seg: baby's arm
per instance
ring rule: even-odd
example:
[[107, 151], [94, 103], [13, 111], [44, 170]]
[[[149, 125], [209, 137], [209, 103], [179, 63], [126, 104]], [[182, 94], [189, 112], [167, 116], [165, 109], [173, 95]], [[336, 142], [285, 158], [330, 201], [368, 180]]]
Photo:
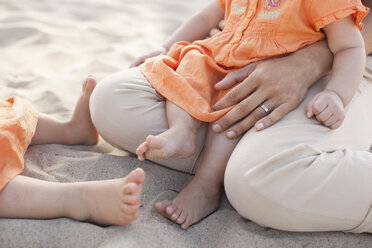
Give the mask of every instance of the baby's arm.
[[324, 91], [316, 94], [307, 106], [307, 115], [309, 118], [315, 115], [317, 119], [327, 126], [333, 129], [340, 126], [344, 118], [344, 108], [351, 100], [362, 78], [364, 71], [366, 61], [364, 44], [362, 36], [352, 16], [350, 16], [337, 22], [327, 25], [324, 29], [327, 36], [328, 46], [334, 55], [334, 59], [331, 78]]
[[219, 5], [217, 0], [214, 0], [200, 11], [193, 16], [175, 31], [163, 46], [168, 50], [175, 43], [179, 41], [185, 41], [192, 42], [196, 40], [204, 39], [208, 36], [211, 29], [218, 27], [219, 22], [224, 19], [224, 11]]
[[224, 11], [218, 4], [217, 0], [214, 0], [200, 11], [194, 15], [174, 32], [163, 46], [157, 50], [151, 52], [143, 55], [139, 57], [132, 63], [131, 67], [138, 66], [143, 63], [147, 59], [162, 54], [166, 54], [167, 52], [173, 44], [179, 41], [183, 41], [192, 42], [196, 40], [204, 39], [208, 36], [211, 29], [216, 28], [221, 20], [223, 20], [224, 16]]

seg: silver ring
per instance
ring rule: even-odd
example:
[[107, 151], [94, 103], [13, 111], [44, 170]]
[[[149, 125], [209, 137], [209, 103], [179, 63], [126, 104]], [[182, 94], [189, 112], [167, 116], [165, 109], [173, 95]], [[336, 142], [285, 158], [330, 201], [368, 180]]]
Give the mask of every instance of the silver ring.
[[271, 113], [270, 112], [268, 108], [263, 104], [260, 105], [260, 106], [266, 113], [267, 114]]

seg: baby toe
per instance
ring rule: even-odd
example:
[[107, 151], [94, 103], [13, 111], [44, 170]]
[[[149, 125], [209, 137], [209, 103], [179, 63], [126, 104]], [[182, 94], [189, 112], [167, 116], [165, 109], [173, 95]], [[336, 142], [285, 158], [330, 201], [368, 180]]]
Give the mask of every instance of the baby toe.
[[171, 220], [175, 222], [176, 222], [178, 218], [179, 218], [182, 211], [182, 210], [181, 208], [177, 208], [177, 209], [170, 217]]
[[182, 211], [182, 212], [178, 219], [177, 218], [177, 223], [181, 225], [182, 224], [184, 223], [187, 217], [187, 211]]

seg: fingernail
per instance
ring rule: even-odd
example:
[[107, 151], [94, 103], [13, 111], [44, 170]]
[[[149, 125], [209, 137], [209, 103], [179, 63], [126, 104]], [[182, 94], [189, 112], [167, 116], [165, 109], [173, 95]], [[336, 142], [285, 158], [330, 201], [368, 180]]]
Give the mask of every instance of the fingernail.
[[237, 134], [233, 131], [228, 131], [226, 134], [228, 138], [234, 138], [236, 135]]
[[214, 111], [218, 110], [217, 109], [217, 106], [213, 106], [212, 109]]
[[256, 124], [256, 129], [259, 130], [263, 129], [264, 128], [264, 124], [263, 123], [260, 123]]
[[216, 124], [212, 126], [213, 131], [217, 132], [221, 132], [222, 130], [221, 126], [218, 124]]
[[307, 117], [310, 118], [311, 117], [311, 113], [309, 112], [307, 112]]

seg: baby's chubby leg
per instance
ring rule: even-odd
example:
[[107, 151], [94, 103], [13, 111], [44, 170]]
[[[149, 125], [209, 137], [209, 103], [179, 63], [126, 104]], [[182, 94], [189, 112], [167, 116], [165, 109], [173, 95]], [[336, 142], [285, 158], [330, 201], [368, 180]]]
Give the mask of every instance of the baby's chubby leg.
[[183, 158], [191, 156], [195, 152], [196, 146], [196, 137], [198, 129], [201, 125], [201, 121], [195, 119], [182, 109], [176, 105], [167, 100], [166, 104], [167, 116], [169, 125], [169, 129], [162, 133], [156, 136], [151, 135], [147, 136], [146, 140], [135, 150], [139, 160], [150, 159], [168, 158], [172, 157], [179, 158]]
[[239, 139], [235, 139], [233, 140], [227, 139], [224, 133], [215, 134], [209, 126], [205, 147], [201, 155], [202, 157], [201, 162], [196, 172], [195, 176], [187, 186], [171, 201], [167, 200], [155, 203], [155, 208], [157, 211], [178, 224], [180, 224], [182, 229], [186, 229], [191, 225], [196, 223], [216, 210], [220, 203], [220, 199], [221, 195], [225, 169], [229, 158]]
[[17, 176], [7, 184], [0, 193], [0, 217], [11, 218], [34, 218], [47, 219], [63, 217], [68, 217], [80, 221], [88, 221], [102, 225], [124, 225], [134, 220], [138, 217], [139, 204], [142, 190], [142, 185], [145, 179], [145, 172], [141, 169], [136, 169], [127, 176], [128, 177], [102, 181], [81, 182], [71, 183], [59, 183], [44, 181], [37, 179], [21, 176]]

